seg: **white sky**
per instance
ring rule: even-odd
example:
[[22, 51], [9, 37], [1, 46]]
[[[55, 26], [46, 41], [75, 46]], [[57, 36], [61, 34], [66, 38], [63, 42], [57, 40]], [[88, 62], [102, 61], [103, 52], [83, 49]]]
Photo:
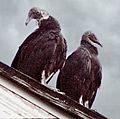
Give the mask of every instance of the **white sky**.
[[[120, 102], [119, 104], [120, 96], [120, 92], [119, 94], [120, 86], [120, 30], [120, 0], [99, 0], [101, 1], [95, 0], [63, 0], [65, 1], [59, 0], [0, 0], [0, 61], [10, 65], [20, 45], [29, 34], [34, 31], [37, 26], [33, 20], [26, 28], [25, 22], [29, 9], [34, 6], [47, 10], [48, 12], [58, 20], [61, 26], [62, 32], [67, 41], [68, 46], [68, 50], [67, 55], [73, 52], [79, 45], [81, 36], [85, 31], [90, 30], [95, 33], [97, 37], [102, 44], [104, 48], [99, 48], [99, 56], [101, 63], [103, 67], [103, 75], [102, 84], [98, 92], [97, 97], [94, 103], [93, 109], [94, 109], [110, 118], [118, 119], [120, 114]], [[50, 85], [56, 85], [54, 84], [55, 77], [51, 82]]]

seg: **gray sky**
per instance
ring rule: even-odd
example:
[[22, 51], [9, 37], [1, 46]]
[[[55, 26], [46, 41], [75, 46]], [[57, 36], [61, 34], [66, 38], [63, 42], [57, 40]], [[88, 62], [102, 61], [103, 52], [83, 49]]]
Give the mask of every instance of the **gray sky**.
[[[25, 23], [24, 25], [29, 9], [34, 6], [47, 10], [48, 12], [58, 20], [61, 26], [62, 32], [67, 41], [68, 47], [68, 55], [74, 51], [79, 45], [81, 36], [85, 31], [90, 30], [95, 33], [99, 40], [103, 44], [104, 48], [99, 48], [99, 57], [103, 67], [103, 75], [102, 84], [98, 92], [96, 99], [92, 108], [112, 119], [118, 119], [120, 116], [120, 102], [119, 104], [120, 96], [120, 67], [120, 0], [100, 0], [98, 3], [98, 0], [63, 0], [65, 1], [59, 0], [0, 0], [0, 61], [10, 65], [20, 45], [28, 35], [36, 29], [36, 24], [33, 20], [26, 28]], [[53, 83], [55, 78], [51, 81], [50, 85], [54, 85]]]

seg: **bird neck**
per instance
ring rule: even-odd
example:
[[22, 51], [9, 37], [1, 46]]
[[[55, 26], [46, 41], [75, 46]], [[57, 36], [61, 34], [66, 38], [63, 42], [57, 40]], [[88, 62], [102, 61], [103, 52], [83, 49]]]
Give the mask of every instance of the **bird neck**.
[[50, 18], [42, 20], [39, 24], [38, 22], [39, 28], [39, 30], [43, 32], [46, 31], [50, 30], [54, 30], [59, 32], [61, 30], [60, 27], [60, 26], [57, 20], [51, 16], [48, 17]]
[[98, 55], [98, 49], [87, 41], [86, 40], [82, 40], [81, 43], [81, 45], [85, 47], [86, 49], [87, 47], [87, 50], [91, 51], [89, 52], [95, 55]]

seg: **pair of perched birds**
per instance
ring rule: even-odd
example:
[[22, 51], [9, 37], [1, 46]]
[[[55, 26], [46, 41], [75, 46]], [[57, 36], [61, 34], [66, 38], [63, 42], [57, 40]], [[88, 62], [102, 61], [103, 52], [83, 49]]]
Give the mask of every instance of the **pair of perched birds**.
[[66, 41], [62, 35], [60, 26], [57, 20], [51, 16], [49, 14], [47, 11], [34, 7], [29, 11], [27, 20], [25, 24], [27, 25], [30, 21], [32, 19], [33, 19], [37, 20], [39, 28], [37, 29], [27, 37], [20, 47], [11, 65], [11, 66], [28, 75], [39, 81], [40, 83], [45, 84], [47, 80], [51, 79], [52, 76], [59, 70], [60, 70], [57, 81], [57, 89], [58, 89], [63, 92], [70, 97], [78, 102], [81, 99], [83, 105], [87, 105], [88, 108], [91, 108], [92, 105], [96, 95], [97, 91], [101, 84], [102, 75], [101, 70], [102, 70], [101, 66], [97, 57], [98, 55], [98, 51], [94, 44], [98, 44], [98, 45], [102, 46], [99, 42], [93, 32], [88, 31], [84, 33], [81, 40], [80, 47], [75, 51], [66, 59], [67, 46]]

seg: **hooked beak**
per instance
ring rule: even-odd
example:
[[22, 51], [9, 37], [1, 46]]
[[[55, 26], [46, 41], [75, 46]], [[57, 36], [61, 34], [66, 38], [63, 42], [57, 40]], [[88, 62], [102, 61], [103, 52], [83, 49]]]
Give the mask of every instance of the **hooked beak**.
[[29, 16], [26, 20], [25, 25], [27, 26], [29, 22], [30, 22], [32, 18], [30, 17]]
[[100, 46], [103, 47], [99, 42], [100, 41], [95, 42]]
[[102, 47], [103, 47], [102, 44], [101, 45], [99, 41], [98, 41], [96, 37], [95, 36], [92, 40], [91, 38], [92, 41]]

